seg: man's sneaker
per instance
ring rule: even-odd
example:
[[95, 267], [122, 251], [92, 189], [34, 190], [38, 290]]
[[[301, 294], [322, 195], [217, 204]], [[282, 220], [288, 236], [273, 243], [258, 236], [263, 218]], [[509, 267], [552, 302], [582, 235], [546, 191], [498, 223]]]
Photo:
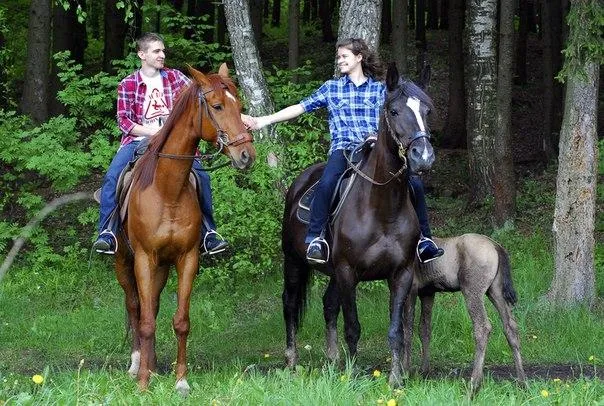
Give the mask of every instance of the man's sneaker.
[[328, 247], [327, 242], [321, 238], [316, 238], [312, 240], [307, 249], [306, 257], [307, 261], [311, 264], [323, 264], [327, 262], [328, 256], [325, 252], [324, 245], [328, 251]]
[[201, 255], [212, 255], [220, 253], [226, 250], [228, 246], [228, 242], [221, 237], [217, 232], [212, 230], [206, 233], [202, 242], [201, 251]]
[[444, 250], [438, 247], [434, 241], [429, 238], [421, 237], [417, 245], [417, 255], [421, 263], [425, 264], [432, 261], [436, 259], [444, 254]]
[[111, 255], [115, 254], [117, 247], [117, 241], [113, 233], [109, 231], [103, 231], [98, 237], [96, 241], [92, 244], [92, 249], [99, 253]]

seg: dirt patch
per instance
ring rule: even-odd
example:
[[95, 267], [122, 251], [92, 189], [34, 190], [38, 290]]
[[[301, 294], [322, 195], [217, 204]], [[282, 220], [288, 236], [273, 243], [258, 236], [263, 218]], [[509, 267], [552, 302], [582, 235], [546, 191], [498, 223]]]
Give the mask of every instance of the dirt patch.
[[[564, 381], [583, 378], [592, 379], [596, 378], [600, 379], [600, 376], [595, 368], [589, 366], [572, 364], [532, 364], [523, 366], [528, 379], [537, 380], [545, 380], [560, 379]], [[446, 378], [450, 377], [463, 378], [470, 378], [472, 370], [471, 366], [461, 368], [436, 368], [430, 371], [428, 378]], [[514, 380], [516, 376], [514, 365], [492, 365], [490, 366], [485, 366], [484, 373], [491, 376], [494, 380]]]

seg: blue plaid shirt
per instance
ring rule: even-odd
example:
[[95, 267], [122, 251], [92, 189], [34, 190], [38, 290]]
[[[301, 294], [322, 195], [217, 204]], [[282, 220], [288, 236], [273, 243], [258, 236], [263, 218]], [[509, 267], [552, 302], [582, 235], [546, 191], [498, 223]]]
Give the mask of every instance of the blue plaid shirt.
[[362, 142], [368, 134], [377, 132], [378, 128], [380, 112], [384, 103], [385, 93], [385, 84], [370, 77], [358, 87], [346, 75], [336, 79], [328, 80], [311, 95], [300, 102], [306, 113], [322, 107], [327, 107], [329, 128], [331, 138], [330, 155], [334, 150], [345, 149], [352, 149]]

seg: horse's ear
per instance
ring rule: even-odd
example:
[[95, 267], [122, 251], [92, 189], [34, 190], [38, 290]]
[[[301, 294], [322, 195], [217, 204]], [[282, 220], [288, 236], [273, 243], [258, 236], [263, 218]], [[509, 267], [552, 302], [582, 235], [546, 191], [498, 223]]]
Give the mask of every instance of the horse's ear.
[[429, 64], [425, 64], [422, 69], [417, 83], [424, 91], [428, 88], [430, 80], [431, 80], [431, 67]]
[[399, 73], [395, 62], [391, 62], [388, 66], [386, 78], [386, 83], [388, 91], [392, 91], [397, 85], [399, 81]]
[[205, 75], [199, 71], [195, 69], [190, 65], [187, 64], [187, 65], [189, 72], [196, 82], [201, 83], [207, 83], [208, 81]]
[[229, 76], [229, 71], [228, 67], [226, 63], [222, 63], [220, 66], [218, 71], [219, 75], [225, 78], [228, 78]]

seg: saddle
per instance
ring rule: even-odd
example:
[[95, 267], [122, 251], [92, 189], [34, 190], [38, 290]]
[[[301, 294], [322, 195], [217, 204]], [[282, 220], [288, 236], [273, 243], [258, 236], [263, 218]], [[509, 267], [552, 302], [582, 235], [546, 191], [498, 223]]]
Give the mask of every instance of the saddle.
[[[349, 166], [340, 177], [338, 180], [331, 199], [330, 223], [332, 224], [337, 217], [344, 203], [353, 184], [357, 177], [357, 173]], [[296, 213], [298, 220], [305, 224], [309, 224], [310, 218], [310, 209], [315, 190], [319, 180], [309, 187], [304, 193], [298, 202], [298, 207]], [[347, 158], [349, 163], [358, 167], [364, 162], [368, 153], [373, 146], [375, 139], [371, 138], [353, 150]]]
[[[127, 209], [132, 187], [132, 172], [138, 159], [145, 153], [148, 148], [149, 138], [144, 138], [140, 142], [135, 151], [133, 159], [126, 165], [120, 174], [116, 186], [116, 192], [117, 208], [111, 215], [110, 224], [114, 224], [116, 222], [119, 224], [123, 224], [127, 215]], [[189, 178], [190, 183], [194, 185], [198, 195], [199, 195], [201, 180], [192, 169]], [[94, 199], [100, 204], [100, 199], [101, 189], [99, 188], [94, 193]]]

